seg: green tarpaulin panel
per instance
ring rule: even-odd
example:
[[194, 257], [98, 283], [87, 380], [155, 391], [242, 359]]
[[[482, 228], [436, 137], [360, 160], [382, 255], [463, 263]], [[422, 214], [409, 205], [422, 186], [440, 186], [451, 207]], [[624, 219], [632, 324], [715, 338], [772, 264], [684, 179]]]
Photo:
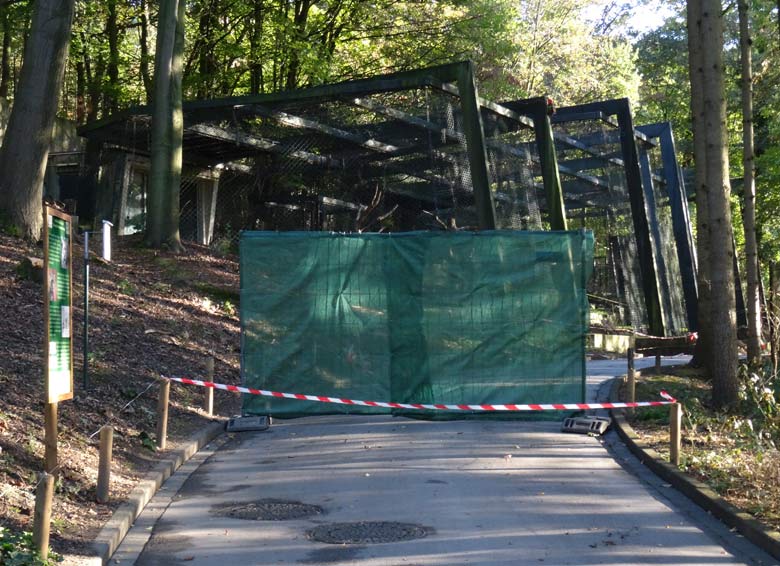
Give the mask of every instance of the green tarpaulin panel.
[[[240, 240], [241, 284], [242, 372], [244, 385], [252, 388], [364, 400], [416, 403], [539, 403], [584, 401], [584, 348], [588, 317], [586, 286], [593, 263], [593, 240], [591, 232], [486, 231], [482, 232], [416, 232], [389, 234], [341, 234], [318, 232], [243, 232]], [[249, 396], [244, 398], [244, 413], [286, 416], [337, 413], [387, 413], [387, 409]]]

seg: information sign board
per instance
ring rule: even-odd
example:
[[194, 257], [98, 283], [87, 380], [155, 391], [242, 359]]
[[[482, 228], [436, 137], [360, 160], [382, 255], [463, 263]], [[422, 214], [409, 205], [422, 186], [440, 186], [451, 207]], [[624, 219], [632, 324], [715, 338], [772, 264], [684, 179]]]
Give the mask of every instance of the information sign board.
[[43, 283], [44, 289], [45, 357], [45, 374], [47, 403], [55, 403], [73, 398], [73, 355], [72, 332], [72, 220], [71, 216], [53, 207], [44, 206], [44, 272]]

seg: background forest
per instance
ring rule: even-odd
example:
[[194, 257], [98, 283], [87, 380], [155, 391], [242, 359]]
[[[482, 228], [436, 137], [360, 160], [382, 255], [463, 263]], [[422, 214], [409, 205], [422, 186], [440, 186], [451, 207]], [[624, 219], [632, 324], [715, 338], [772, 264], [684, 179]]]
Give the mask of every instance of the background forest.
[[[183, 67], [183, 94], [184, 100], [272, 92], [467, 59], [476, 62], [481, 93], [495, 101], [547, 94], [560, 106], [616, 97], [630, 97], [639, 123], [668, 120], [673, 123], [684, 168], [692, 166], [692, 152], [685, 1], [617, 0], [408, 0], [194, 0], [186, 3], [186, 34]], [[150, 102], [159, 3], [145, 0], [77, 0], [71, 33], [69, 54], [59, 100], [59, 115], [81, 124], [106, 117], [125, 108]], [[780, 171], [777, 141], [780, 130], [776, 117], [780, 96], [774, 87], [778, 78], [777, 58], [780, 47], [780, 21], [776, 0], [757, 0], [751, 3], [757, 160], [758, 230], [763, 264], [775, 260], [779, 250], [772, 235], [780, 231], [780, 195], [774, 190]], [[14, 101], [34, 4], [24, 0], [1, 1], [2, 55], [0, 61], [0, 96]], [[737, 2], [723, 2], [725, 21], [725, 49], [732, 178], [741, 178], [741, 131]], [[637, 7], [670, 14], [664, 22], [658, 15], [652, 21], [640, 22], [641, 32], [631, 27]], [[740, 235], [739, 214], [735, 214], [735, 234]]]
[[[41, 223], [40, 202], [49, 138], [54, 116], [38, 110], [56, 106], [56, 115], [80, 125], [105, 119], [132, 107], [159, 102], [154, 110], [173, 122], [163, 137], [170, 155], [151, 148], [150, 154], [171, 162], [175, 122], [181, 115], [181, 99], [193, 100], [275, 92], [471, 59], [481, 95], [498, 102], [547, 95], [559, 106], [629, 97], [637, 124], [671, 121], [689, 192], [721, 194], [724, 206], [714, 212], [690, 199], [699, 238], [700, 312], [720, 311], [701, 324], [700, 345], [708, 331], [717, 337], [702, 349], [723, 357], [702, 356], [715, 386], [728, 380], [730, 397], [713, 395], [713, 407], [743, 410], [739, 421], [718, 420], [726, 438], [746, 422], [759, 463], [767, 447], [779, 459], [775, 443], [780, 441], [779, 383], [775, 373], [765, 383], [756, 376], [745, 388], [745, 370], [738, 375], [733, 281], [724, 276], [731, 272], [731, 227], [740, 261], [745, 265], [752, 213], [745, 213], [743, 173], [743, 124], [752, 122], [755, 132], [756, 232], [760, 272], [768, 289], [770, 268], [780, 273], [780, 95], [776, 87], [780, 73], [780, 0], [339, 0], [181, 0], [182, 4], [169, 0], [0, 0], [0, 91], [4, 144], [0, 153], [0, 242], [9, 276], [0, 279], [1, 296], [20, 311], [37, 299], [40, 289], [15, 280], [8, 266], [33, 253]], [[724, 26], [723, 65], [707, 65], [725, 83], [728, 166], [732, 184], [694, 178], [694, 119], [697, 126], [697, 157], [711, 123], [703, 124], [703, 94], [697, 85], [693, 51], [688, 37], [690, 8], [721, 8]], [[141, 297], [140, 287], [163, 296], [182, 283], [176, 260], [147, 249], [133, 248], [124, 261], [135, 266], [108, 284], [102, 315], [105, 339], [113, 336], [115, 349], [102, 360], [107, 384], [125, 360], [122, 313]], [[204, 288], [182, 289], [181, 300], [209, 315], [191, 334], [204, 337], [216, 318], [226, 325], [218, 341], [226, 353], [221, 370], [239, 374], [231, 344], [237, 335], [235, 294], [225, 295], [224, 288], [236, 285], [236, 266], [228, 260], [210, 258], [206, 249], [197, 249], [201, 262], [220, 264], [206, 297], [199, 297]], [[179, 212], [152, 184], [180, 188], [181, 157], [175, 177], [151, 164], [150, 197], [149, 212], [178, 220]], [[32, 492], [24, 473], [38, 464], [34, 457], [22, 458], [21, 436], [6, 444], [18, 450], [1, 461], [8, 467], [16, 459], [5, 493]], [[754, 118], [743, 119], [743, 60], [740, 37], [752, 55]], [[18, 349], [39, 347], [29, 310], [9, 325]], [[691, 434], [711, 429], [711, 422], [697, 424], [700, 394], [687, 398]], [[65, 481], [82, 487], [75, 492], [83, 506], [90, 497], [85, 479], [74, 474]], [[141, 326], [137, 351], [143, 351], [159, 330]], [[36, 357], [30, 353], [13, 373], [15, 379], [26, 378]], [[170, 323], [172, 336], [180, 314], [155, 312], [155, 324]], [[737, 393], [754, 396], [755, 415], [736, 405]], [[6, 213], [19, 208], [30, 229], [22, 232]], [[772, 495], [771, 515], [761, 518], [780, 521], [780, 493]], [[145, 271], [153, 262], [174, 281], [157, 280]], [[140, 435], [148, 424], [139, 415], [126, 439]], [[739, 10], [749, 18], [752, 40], [740, 31]], [[164, 250], [169, 238], [161, 233], [145, 243]], [[21, 513], [4, 511], [7, 524], [21, 527]], [[6, 407], [25, 407], [33, 403], [22, 396], [10, 398]], [[0, 430], [20, 420], [0, 411]], [[707, 304], [713, 274], [725, 277]], [[203, 355], [213, 345], [206, 339], [193, 350]], [[28, 436], [29, 457], [39, 448], [35, 438]], [[722, 239], [710, 240], [702, 225], [718, 225], [710, 231]], [[154, 73], [165, 58], [169, 77]], [[760, 358], [755, 327], [752, 359]], [[87, 434], [90, 423], [69, 423]], [[10, 107], [27, 109], [16, 121]], [[723, 156], [711, 151], [712, 162], [725, 163]], [[702, 445], [703, 453], [714, 454], [716, 447]], [[192, 266], [189, 280], [203, 275]], [[125, 375], [138, 374], [137, 367], [126, 367]], [[699, 56], [705, 34], [698, 30]], [[698, 158], [700, 176], [708, 163]], [[744, 443], [725, 448], [742, 452]], [[79, 533], [88, 539], [91, 524]], [[190, 341], [189, 333], [174, 346]], [[79, 509], [68, 520], [76, 523]], [[743, 468], [757, 469], [751, 460]]]

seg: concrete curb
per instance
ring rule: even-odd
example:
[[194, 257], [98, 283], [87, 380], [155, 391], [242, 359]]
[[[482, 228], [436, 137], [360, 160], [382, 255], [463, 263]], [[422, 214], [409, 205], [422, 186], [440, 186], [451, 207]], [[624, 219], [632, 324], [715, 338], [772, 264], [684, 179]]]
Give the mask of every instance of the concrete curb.
[[154, 466], [138, 484], [129, 495], [127, 500], [115, 511], [112, 517], [103, 527], [89, 548], [90, 556], [66, 556], [63, 565], [105, 565], [116, 550], [143, 509], [166, 480], [183, 464], [207, 444], [224, 432], [225, 420], [216, 420], [206, 426], [184, 443], [182, 447], [169, 453]]
[[[695, 503], [730, 527], [735, 529], [754, 544], [775, 558], [780, 559], [780, 533], [766, 526], [748, 514], [729, 503], [703, 482], [689, 476], [662, 459], [661, 455], [642, 441], [626, 420], [624, 410], [612, 410], [613, 424], [616, 431], [629, 449], [643, 464]], [[622, 381], [619, 377], [612, 381], [610, 400], [617, 400], [620, 386]]]

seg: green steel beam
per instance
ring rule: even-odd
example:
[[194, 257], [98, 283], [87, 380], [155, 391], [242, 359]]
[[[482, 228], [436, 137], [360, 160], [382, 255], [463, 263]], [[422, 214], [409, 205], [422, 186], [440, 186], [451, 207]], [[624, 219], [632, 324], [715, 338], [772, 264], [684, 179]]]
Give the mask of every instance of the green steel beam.
[[[548, 102], [546, 97], [536, 97], [531, 99], [508, 102], [501, 104], [514, 112], [529, 116], [532, 121], [541, 165], [544, 188], [547, 202], [548, 218], [552, 230], [567, 230], [566, 214], [560, 175], [564, 170], [559, 167], [555, 145], [555, 137], [548, 114]], [[566, 170], [568, 174], [586, 181], [592, 180], [590, 177]]]
[[480, 230], [496, 230], [495, 208], [491, 191], [487, 165], [488, 161], [484, 136], [484, 131], [473, 70], [471, 62], [459, 64], [458, 71], [458, 82], [463, 119], [463, 129], [466, 136], [471, 178]]

